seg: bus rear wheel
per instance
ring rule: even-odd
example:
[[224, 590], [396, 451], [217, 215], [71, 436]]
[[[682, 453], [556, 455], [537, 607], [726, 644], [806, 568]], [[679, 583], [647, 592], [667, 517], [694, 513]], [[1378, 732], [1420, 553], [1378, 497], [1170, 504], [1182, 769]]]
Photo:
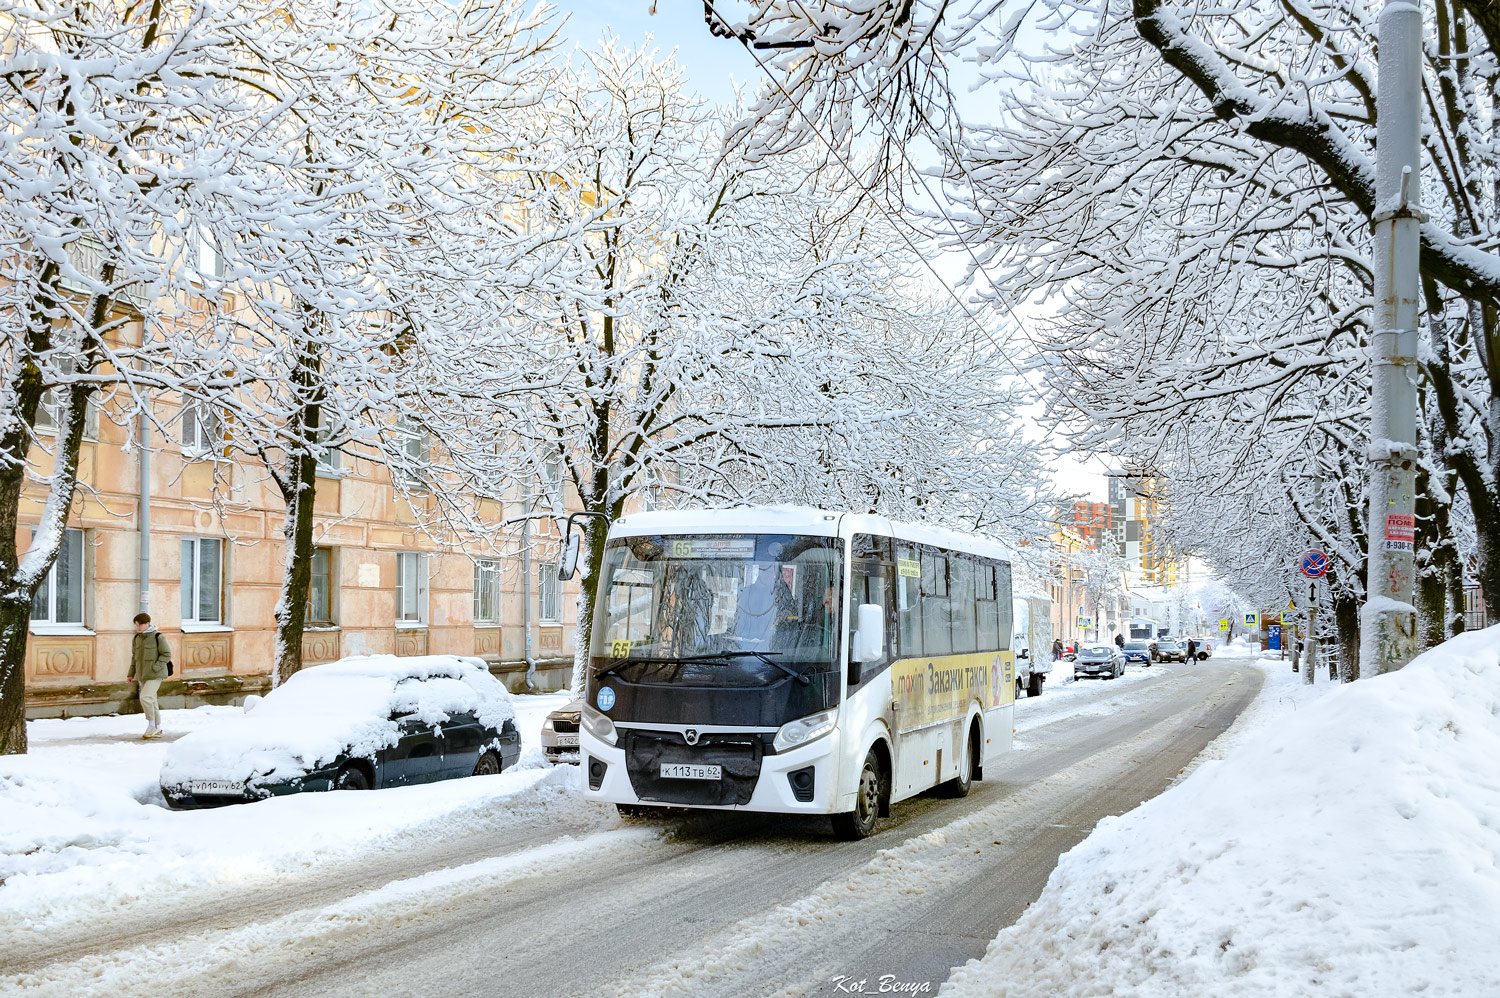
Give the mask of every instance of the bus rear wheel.
[[884, 779], [880, 762], [873, 749], [866, 756], [860, 776], [854, 810], [833, 815], [832, 822], [835, 834], [846, 840], [856, 840], [865, 838], [873, 834], [881, 808]]

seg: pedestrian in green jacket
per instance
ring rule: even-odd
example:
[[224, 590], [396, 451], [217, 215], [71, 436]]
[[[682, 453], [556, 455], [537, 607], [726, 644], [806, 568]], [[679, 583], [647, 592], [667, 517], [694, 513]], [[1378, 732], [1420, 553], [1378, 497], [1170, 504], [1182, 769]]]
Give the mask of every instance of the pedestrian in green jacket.
[[152, 626], [149, 614], [142, 612], [133, 617], [137, 633], [133, 638], [131, 663], [128, 680], [140, 684], [139, 697], [148, 724], [143, 739], [161, 738], [157, 693], [162, 681], [170, 675], [172, 660], [171, 650], [164, 636]]

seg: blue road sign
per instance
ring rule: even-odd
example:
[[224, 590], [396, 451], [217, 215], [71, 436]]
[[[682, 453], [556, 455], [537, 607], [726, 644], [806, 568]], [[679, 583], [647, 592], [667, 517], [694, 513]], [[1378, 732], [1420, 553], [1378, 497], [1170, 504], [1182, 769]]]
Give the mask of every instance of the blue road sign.
[[1323, 551], [1311, 549], [1304, 552], [1301, 558], [1301, 573], [1306, 577], [1315, 579], [1324, 576], [1329, 567], [1329, 558]]

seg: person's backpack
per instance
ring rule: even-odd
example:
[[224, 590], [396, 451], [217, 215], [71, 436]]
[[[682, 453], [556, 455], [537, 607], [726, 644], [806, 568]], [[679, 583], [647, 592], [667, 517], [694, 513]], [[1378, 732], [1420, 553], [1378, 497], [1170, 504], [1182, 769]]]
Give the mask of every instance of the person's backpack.
[[158, 651], [165, 654], [167, 658], [167, 677], [172, 676], [174, 671], [174, 664], [171, 657], [171, 650], [160, 631], [156, 631], [157, 637]]

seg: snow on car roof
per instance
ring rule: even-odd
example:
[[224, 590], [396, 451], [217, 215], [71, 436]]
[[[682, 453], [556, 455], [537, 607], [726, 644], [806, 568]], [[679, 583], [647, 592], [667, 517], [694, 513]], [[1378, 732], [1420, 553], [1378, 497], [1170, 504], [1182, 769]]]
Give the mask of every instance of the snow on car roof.
[[307, 667], [293, 676], [292, 680], [311, 675], [421, 676], [481, 668], [481, 661], [453, 655], [400, 656], [393, 655], [350, 656], [331, 663]]

